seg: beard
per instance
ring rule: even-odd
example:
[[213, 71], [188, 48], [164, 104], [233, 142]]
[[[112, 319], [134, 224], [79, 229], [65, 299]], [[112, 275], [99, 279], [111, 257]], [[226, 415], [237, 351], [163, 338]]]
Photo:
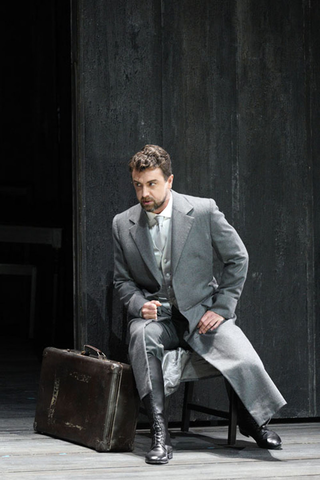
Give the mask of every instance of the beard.
[[[163, 206], [164, 203], [166, 202], [168, 195], [166, 194], [162, 201], [157, 202], [151, 197], [146, 197], [141, 199], [140, 204], [143, 209], [148, 212], [154, 212]], [[147, 205], [142, 202], [151, 202]]]

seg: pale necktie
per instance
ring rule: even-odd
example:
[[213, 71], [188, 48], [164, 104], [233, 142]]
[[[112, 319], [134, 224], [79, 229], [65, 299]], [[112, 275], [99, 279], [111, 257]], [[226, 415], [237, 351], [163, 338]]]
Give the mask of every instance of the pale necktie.
[[155, 217], [156, 223], [156, 227], [155, 225], [156, 230], [155, 234], [154, 239], [155, 244], [159, 251], [163, 251], [165, 245], [165, 241], [163, 233], [163, 225], [164, 217], [162, 216], [157, 216]]

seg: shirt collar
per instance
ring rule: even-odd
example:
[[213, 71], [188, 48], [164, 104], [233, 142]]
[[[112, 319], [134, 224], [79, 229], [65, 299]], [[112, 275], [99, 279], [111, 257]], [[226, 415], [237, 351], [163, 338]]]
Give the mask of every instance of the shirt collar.
[[171, 218], [172, 214], [172, 207], [173, 201], [171, 191], [170, 193], [170, 198], [168, 204], [164, 210], [159, 214], [156, 214], [152, 212], [146, 212], [148, 219], [149, 225], [152, 226], [156, 223], [155, 221], [155, 217], [158, 215], [162, 216], [166, 218]]

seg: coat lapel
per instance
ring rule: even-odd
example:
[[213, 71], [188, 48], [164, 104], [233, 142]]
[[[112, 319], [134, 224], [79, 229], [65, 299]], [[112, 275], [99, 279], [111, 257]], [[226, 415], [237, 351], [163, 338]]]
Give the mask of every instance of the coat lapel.
[[130, 218], [132, 225], [129, 230], [132, 237], [140, 253], [143, 260], [154, 277], [161, 287], [161, 276], [159, 270], [157, 266], [152, 244], [151, 237], [148, 230], [149, 228], [147, 220], [147, 216], [141, 207], [137, 206], [136, 212], [133, 213]]
[[[181, 195], [172, 190], [173, 199], [172, 222], [172, 256], [171, 260], [172, 264], [172, 274], [174, 274], [178, 264], [188, 236], [193, 225], [194, 219], [190, 214], [193, 210], [193, 206]], [[133, 240], [150, 272], [161, 287], [161, 275], [157, 266], [152, 244], [151, 237], [148, 230], [148, 226], [147, 217], [145, 213], [138, 204], [137, 207], [130, 217], [130, 221], [132, 225], [129, 230]]]
[[193, 206], [181, 195], [173, 191], [172, 190], [173, 198], [172, 225], [172, 274], [174, 274], [178, 264], [187, 239], [189, 235], [191, 229], [193, 225], [194, 219], [190, 214], [193, 210]]

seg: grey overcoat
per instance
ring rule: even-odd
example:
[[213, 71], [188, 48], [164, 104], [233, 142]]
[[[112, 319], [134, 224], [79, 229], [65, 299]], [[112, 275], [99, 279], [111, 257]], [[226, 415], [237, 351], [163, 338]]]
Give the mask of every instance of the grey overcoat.
[[[171, 265], [172, 285], [179, 310], [189, 320], [189, 333], [184, 337], [193, 349], [221, 372], [229, 381], [245, 405], [260, 425], [267, 420], [286, 403], [282, 396], [266, 372], [260, 359], [247, 338], [236, 324], [235, 310], [247, 275], [248, 257], [246, 249], [238, 234], [219, 210], [214, 200], [183, 195], [172, 190], [173, 198], [171, 252]], [[157, 267], [147, 221], [147, 216], [139, 204], [138, 204], [114, 217], [113, 226], [114, 248], [114, 283], [121, 300], [127, 309], [129, 319], [135, 323], [137, 328], [143, 328], [145, 321], [140, 318], [140, 310], [145, 302], [155, 297], [161, 286], [161, 276]], [[215, 330], [202, 335], [198, 334], [197, 324], [207, 310], [212, 310], [227, 319]], [[215, 279], [214, 267], [216, 255], [222, 263], [222, 274], [218, 285]], [[151, 390], [146, 379], [145, 395]], [[143, 369], [143, 353], [141, 353], [141, 368]]]

